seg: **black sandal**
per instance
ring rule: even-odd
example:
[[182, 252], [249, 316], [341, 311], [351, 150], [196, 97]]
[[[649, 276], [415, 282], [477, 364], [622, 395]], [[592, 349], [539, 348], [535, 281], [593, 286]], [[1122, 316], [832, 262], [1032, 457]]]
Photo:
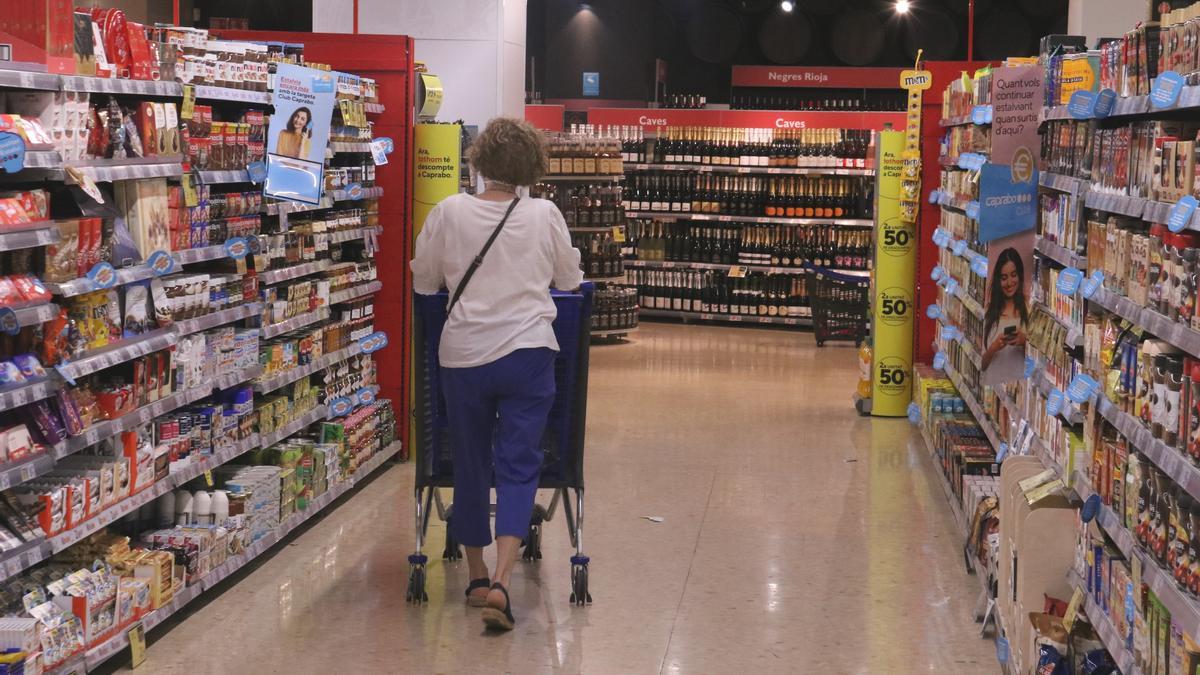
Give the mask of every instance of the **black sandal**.
[[488, 589], [490, 585], [490, 578], [484, 578], [476, 579], [471, 581], [465, 592], [467, 604], [473, 607], [482, 607], [486, 606], [486, 595], [482, 598], [472, 595], [472, 591], [482, 588]]
[[498, 609], [489, 605], [484, 608], [482, 614], [482, 619], [488, 629], [505, 630], [512, 630], [515, 625], [515, 619], [511, 611], [511, 604], [508, 592], [503, 585], [497, 582], [491, 585], [491, 590], [499, 590], [504, 594], [505, 600], [505, 606], [503, 610]]

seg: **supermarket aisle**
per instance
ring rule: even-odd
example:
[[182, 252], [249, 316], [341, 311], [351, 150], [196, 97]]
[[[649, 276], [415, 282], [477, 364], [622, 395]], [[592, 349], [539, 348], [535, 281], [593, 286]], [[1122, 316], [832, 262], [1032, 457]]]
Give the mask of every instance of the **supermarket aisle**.
[[[848, 400], [856, 377], [854, 351], [845, 345], [817, 350], [810, 334], [650, 323], [632, 344], [594, 348], [589, 411], [587, 546], [592, 558], [594, 606], [581, 610], [567, 605], [569, 544], [560, 518], [548, 525], [543, 562], [519, 567], [512, 591], [519, 623], [514, 635], [483, 637], [477, 612], [462, 603], [466, 564], [431, 565], [430, 607], [405, 607], [406, 557], [412, 546], [409, 466], [396, 466], [167, 634], [160, 631], [141, 673], [484, 672], [668, 672], [913, 673], [918, 672], [995, 673], [991, 643], [978, 638], [970, 614], [978, 583], [962, 572], [948, 508], [924, 451], [906, 421], [867, 420], [856, 417]], [[433, 531], [433, 554], [440, 552], [443, 529]]]

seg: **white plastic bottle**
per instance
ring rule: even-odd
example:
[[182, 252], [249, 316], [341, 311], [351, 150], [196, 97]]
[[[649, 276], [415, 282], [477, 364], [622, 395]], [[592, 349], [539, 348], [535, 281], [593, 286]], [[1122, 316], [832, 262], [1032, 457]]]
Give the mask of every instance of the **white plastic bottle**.
[[212, 502], [211, 506], [213, 519], [213, 523], [217, 525], [221, 525], [227, 520], [229, 513], [229, 507], [228, 492], [224, 490], [214, 490], [212, 497]]
[[192, 494], [186, 490], [180, 490], [175, 493], [175, 522], [176, 526], [187, 526], [193, 524], [193, 511], [194, 507]]
[[194, 495], [193, 506], [194, 518], [193, 522], [199, 525], [207, 525], [212, 523], [212, 502], [211, 497], [207, 491], [203, 490], [198, 490]]

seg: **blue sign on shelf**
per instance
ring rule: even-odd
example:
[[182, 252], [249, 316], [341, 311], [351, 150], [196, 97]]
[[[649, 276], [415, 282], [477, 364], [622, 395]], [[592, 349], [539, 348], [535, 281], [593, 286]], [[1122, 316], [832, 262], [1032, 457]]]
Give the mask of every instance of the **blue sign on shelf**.
[[973, 259], [970, 265], [972, 272], [978, 276], [986, 278], [988, 271], [988, 266], [989, 262], [987, 258], [982, 256], [980, 256]]
[[932, 304], [927, 307], [926, 314], [928, 318], [935, 320], [941, 316], [941, 312], [940, 307], [936, 304]]
[[1190, 195], [1186, 195], [1173, 205], [1170, 211], [1167, 222], [1168, 228], [1172, 233], [1178, 233], [1188, 227], [1199, 203], [1195, 197]]
[[247, 165], [247, 172], [250, 179], [253, 183], [261, 183], [266, 180], [267, 172], [266, 162], [258, 160]]
[[945, 286], [945, 290], [948, 295], [955, 295], [959, 287], [959, 283], [958, 280], [952, 277], [948, 277]]
[[1073, 378], [1068, 387], [1067, 396], [1071, 401], [1077, 404], [1081, 404], [1090, 400], [1095, 395], [1099, 388], [1098, 382], [1094, 379], [1086, 374], [1080, 373]]
[[956, 240], [950, 249], [955, 256], [959, 257], [963, 256], [967, 250], [968, 244], [965, 240]]
[[980, 203], [976, 200], [972, 200], [966, 205], [965, 212], [968, 218], [975, 220], [978, 220], [980, 213]]
[[939, 352], [933, 356], [932, 367], [938, 370], [942, 370], [945, 366], [946, 358], [945, 353]]
[[329, 402], [328, 407], [333, 417], [340, 417], [346, 415], [353, 409], [354, 405], [352, 401], [346, 397], [338, 397]]
[[1059, 293], [1065, 295], [1073, 295], [1078, 291], [1083, 279], [1084, 274], [1080, 269], [1067, 267], [1062, 271], [1057, 278], [1056, 288]]
[[359, 339], [359, 343], [362, 353], [369, 354], [379, 350], [387, 346], [388, 342], [387, 334], [381, 330]]
[[928, 203], [932, 205], [938, 204], [940, 199], [941, 193], [940, 189], [934, 189], [929, 193]]
[[24, 140], [15, 133], [5, 132], [0, 132], [0, 169], [8, 173], [15, 173], [21, 171], [24, 167], [24, 163], [26, 150]]
[[1032, 375], [1036, 367], [1036, 361], [1030, 357], [1025, 358], [1024, 368], [1023, 379], [1029, 379]]
[[227, 256], [234, 259], [241, 259], [246, 257], [249, 252], [249, 245], [246, 239], [239, 237], [234, 237], [227, 240], [224, 245], [224, 249]]
[[939, 264], [931, 270], [930, 276], [932, 281], [937, 282], [943, 277], [945, 272], [943, 268]]
[[1151, 105], [1156, 108], [1165, 108], [1172, 107], [1177, 103], [1186, 81], [1180, 74], [1173, 71], [1164, 71], [1154, 80], [1153, 87], [1149, 97]]
[[1004, 459], [1007, 455], [1010, 449], [1007, 443], [1002, 442], [997, 450], [996, 457], [997, 463], [1002, 463]]
[[1046, 406], [1046, 413], [1051, 416], [1056, 416], [1062, 411], [1065, 401], [1065, 397], [1062, 391], [1054, 388], [1047, 397]]
[[148, 257], [147, 262], [152, 272], [156, 276], [161, 276], [172, 273], [175, 269], [176, 262], [169, 252], [161, 250], [157, 250]]
[[1082, 284], [1081, 292], [1085, 299], [1091, 299], [1095, 294], [1103, 285], [1104, 275], [1101, 270], [1095, 270], [1089, 278]]
[[921, 417], [921, 411], [919, 406], [915, 402], [911, 402], [907, 409], [907, 416], [910, 422], [914, 424], [919, 424]]
[[971, 118], [972, 122], [977, 125], [984, 125], [991, 122], [993, 114], [991, 105], [977, 105], [972, 109]]
[[1093, 106], [1093, 117], [1097, 119], [1104, 119], [1110, 116], [1114, 110], [1117, 98], [1117, 94], [1113, 89], [1103, 89], [1096, 95]]
[[1095, 95], [1088, 91], [1081, 90], [1073, 93], [1069, 99], [1068, 108], [1068, 113], [1073, 119], [1080, 120], [1090, 119], [1093, 115], [1095, 103]]
[[9, 335], [16, 335], [20, 332], [21, 328], [19, 320], [14, 310], [8, 307], [4, 307], [0, 309], [0, 330]]
[[346, 187], [346, 191], [350, 199], [355, 200], [361, 199], [363, 195], [363, 187], [360, 183], [356, 182], [350, 184]]
[[355, 396], [361, 406], [369, 405], [375, 401], [375, 393], [372, 389], [364, 387], [356, 392]]
[[94, 289], [107, 289], [113, 287], [117, 281], [117, 274], [115, 269], [109, 262], [99, 262], [88, 271], [86, 276], [92, 283]]

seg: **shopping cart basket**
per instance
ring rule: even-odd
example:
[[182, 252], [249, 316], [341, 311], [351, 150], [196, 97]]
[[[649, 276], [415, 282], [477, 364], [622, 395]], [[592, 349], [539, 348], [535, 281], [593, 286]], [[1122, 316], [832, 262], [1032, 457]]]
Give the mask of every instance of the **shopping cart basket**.
[[812, 295], [812, 302], [815, 338], [819, 347], [829, 340], [853, 341], [858, 346], [865, 340], [869, 318], [869, 278], [838, 274], [824, 270], [817, 270], [815, 274], [815, 284]]
[[[542, 523], [552, 520], [561, 500], [570, 539], [576, 550], [571, 559], [572, 603], [583, 604], [592, 602], [588, 587], [588, 557], [583, 552], [583, 458], [593, 285], [586, 281], [578, 292], [551, 292], [558, 312], [553, 327], [560, 349], [555, 360], [556, 395], [541, 442], [544, 458], [539, 488], [555, 490], [547, 508], [536, 504], [523, 550], [523, 558], [531, 562], [541, 558]], [[416, 552], [409, 556], [410, 573], [406, 600], [418, 604], [428, 600], [425, 586], [427, 557], [422, 551], [433, 507], [448, 525], [443, 559], [458, 560], [462, 554], [458, 543], [452, 539], [450, 524], [454, 508], [444, 506], [439, 489], [453, 487], [454, 475], [446, 406], [443, 396], [438, 351], [442, 329], [446, 320], [447, 292], [430, 296], [416, 295], [414, 301], [414, 379], [416, 406], [414, 411], [415, 443]], [[575, 505], [572, 509], [570, 490], [574, 492]]]

